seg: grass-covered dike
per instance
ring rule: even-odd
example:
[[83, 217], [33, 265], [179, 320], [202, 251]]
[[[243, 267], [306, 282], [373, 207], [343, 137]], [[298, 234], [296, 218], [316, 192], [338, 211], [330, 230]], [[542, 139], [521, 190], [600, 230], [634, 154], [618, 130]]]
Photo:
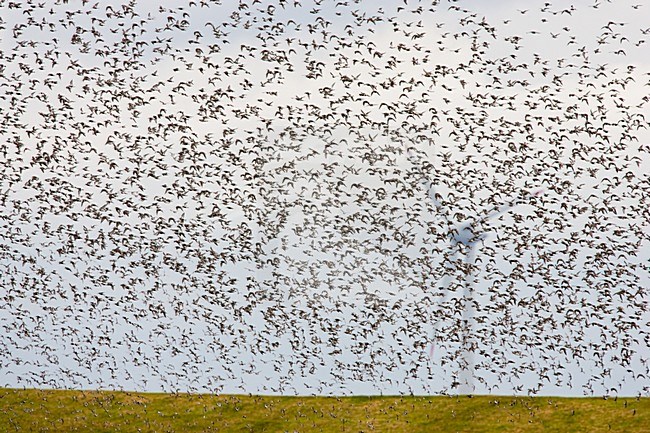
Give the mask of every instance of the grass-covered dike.
[[0, 389], [0, 431], [5, 432], [307, 432], [579, 432], [650, 432], [650, 398], [563, 398], [549, 397], [457, 396], [311, 397], [175, 394], [96, 391]]

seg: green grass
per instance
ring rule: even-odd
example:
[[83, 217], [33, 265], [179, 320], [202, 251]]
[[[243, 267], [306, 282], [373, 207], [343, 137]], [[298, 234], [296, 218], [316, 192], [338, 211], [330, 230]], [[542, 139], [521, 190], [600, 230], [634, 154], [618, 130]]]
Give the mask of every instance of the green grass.
[[467, 397], [295, 397], [138, 393], [126, 392], [0, 389], [0, 432], [210, 432], [477, 432], [571, 432], [590, 433], [615, 431], [628, 433], [650, 432], [650, 398], [624, 398], [612, 399], [594, 398], [504, 397], [489, 396]]

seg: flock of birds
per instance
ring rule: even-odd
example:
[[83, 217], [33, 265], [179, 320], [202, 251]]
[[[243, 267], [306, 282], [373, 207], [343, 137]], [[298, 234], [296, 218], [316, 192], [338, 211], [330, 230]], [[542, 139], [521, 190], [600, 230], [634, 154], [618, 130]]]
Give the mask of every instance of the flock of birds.
[[[570, 6], [563, 2], [527, 2], [528, 10], [458, 1], [361, 2], [357, 0], [263, 0], [165, 2], [0, 0], [0, 374], [6, 386], [233, 391], [260, 393], [456, 392], [470, 351], [476, 392], [540, 393], [547, 389], [579, 388], [585, 393], [649, 392], [650, 158], [648, 106], [650, 78], [644, 52], [650, 28], [616, 19], [618, 13], [637, 19], [646, 5], [602, 2]], [[514, 200], [520, 204], [490, 220], [478, 218]], [[458, 258], [478, 241], [480, 248], [472, 261]]]

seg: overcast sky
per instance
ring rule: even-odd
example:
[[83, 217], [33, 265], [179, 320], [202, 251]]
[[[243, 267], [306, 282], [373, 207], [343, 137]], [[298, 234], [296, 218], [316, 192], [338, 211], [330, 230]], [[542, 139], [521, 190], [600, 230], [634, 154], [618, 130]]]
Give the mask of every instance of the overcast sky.
[[[642, 2], [384, 2], [257, 2], [249, 4], [225, 0], [219, 3], [151, 2], [47, 2], [33, 9], [0, 1], [1, 150], [0, 315], [0, 381], [8, 386], [107, 388], [301, 394], [450, 393], [463, 361], [462, 337], [469, 331], [475, 344], [475, 393], [576, 395], [595, 394], [648, 395], [648, 337], [650, 137], [646, 116], [650, 82], [647, 49], [649, 4]], [[456, 225], [480, 217], [516, 198], [513, 209], [477, 226], [484, 234], [470, 278], [475, 312], [470, 327], [462, 326], [464, 266], [449, 237]], [[419, 180], [424, 176], [434, 188], [428, 191]]]

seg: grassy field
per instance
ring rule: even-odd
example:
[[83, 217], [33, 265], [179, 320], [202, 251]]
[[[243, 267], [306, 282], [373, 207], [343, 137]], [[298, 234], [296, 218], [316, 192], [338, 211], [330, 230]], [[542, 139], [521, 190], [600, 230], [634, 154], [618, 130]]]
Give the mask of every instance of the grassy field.
[[650, 432], [650, 398], [601, 398], [497, 397], [493, 396], [465, 397], [289, 397], [263, 396], [131, 393], [127, 392], [65, 391], [0, 389], [0, 432], [200, 432], [503, 432]]

